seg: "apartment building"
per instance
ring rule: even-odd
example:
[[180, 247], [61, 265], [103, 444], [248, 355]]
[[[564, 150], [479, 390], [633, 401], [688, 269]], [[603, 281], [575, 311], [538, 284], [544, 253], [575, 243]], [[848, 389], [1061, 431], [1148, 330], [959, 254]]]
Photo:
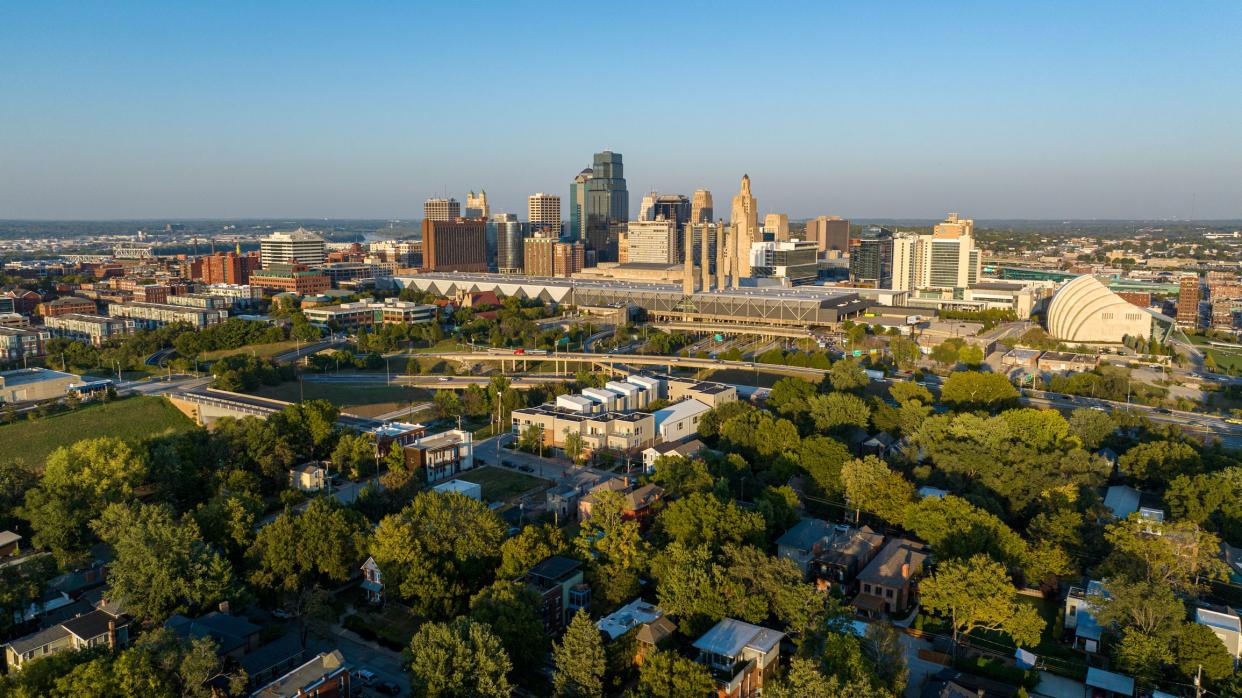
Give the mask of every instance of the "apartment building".
[[489, 269], [486, 236], [486, 222], [480, 219], [466, 219], [440, 220], [425, 218], [422, 223], [423, 264], [422, 269], [429, 272], [440, 271], [485, 272]]
[[[313, 266], [322, 264], [325, 258], [326, 244], [323, 238], [316, 234], [299, 227], [297, 230], [288, 232], [276, 232], [260, 241], [260, 256], [262, 267], [269, 268], [278, 264], [285, 265], [298, 263]], [[232, 282], [241, 283], [240, 277], [236, 277]], [[227, 276], [222, 280], [229, 282]]]
[[199, 330], [226, 321], [228, 316], [227, 310], [197, 308], [177, 305], [140, 302], [131, 302], [127, 303], [113, 303], [108, 306], [109, 316], [116, 318], [127, 318], [133, 320], [139, 329], [151, 329], [173, 323], [184, 322]]
[[367, 302], [363, 301], [338, 305], [307, 308], [303, 312], [309, 321], [322, 324], [335, 323], [338, 327], [351, 329], [386, 324], [431, 322], [435, 320], [437, 308], [433, 305], [422, 305], [390, 298], [380, 302]]
[[52, 337], [65, 338], [100, 346], [111, 338], [131, 334], [137, 329], [137, 322], [131, 318], [102, 316], [94, 314], [76, 314], [54, 316], [45, 318], [44, 325]]
[[74, 296], [66, 296], [50, 301], [40, 303], [36, 308], [36, 313], [46, 318], [75, 313], [84, 314], [92, 314], [97, 312], [96, 304], [91, 300]]
[[43, 329], [29, 329], [6, 326], [0, 326], [0, 361], [19, 361], [25, 358], [42, 356], [44, 352], [44, 345], [51, 337], [50, 333]]

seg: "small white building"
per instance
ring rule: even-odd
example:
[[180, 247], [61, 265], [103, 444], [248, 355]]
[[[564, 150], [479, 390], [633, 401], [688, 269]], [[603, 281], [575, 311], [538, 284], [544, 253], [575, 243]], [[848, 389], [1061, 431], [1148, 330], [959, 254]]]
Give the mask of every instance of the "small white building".
[[476, 500], [482, 501], [481, 488], [479, 484], [462, 480], [455, 479], [437, 485], [432, 488], [435, 491], [444, 493], [455, 492]]
[[652, 400], [664, 399], [668, 397], [667, 386], [665, 381], [654, 377], [634, 374], [627, 377], [626, 382], [636, 385], [648, 391]]
[[623, 410], [627, 411], [643, 409], [652, 399], [646, 389], [632, 383], [619, 381], [608, 381], [604, 387], [623, 396]]
[[326, 487], [328, 478], [326, 469], [318, 463], [307, 463], [290, 470], [290, 487], [306, 493], [318, 492]]
[[642, 453], [645, 472], [650, 473], [654, 472], [656, 460], [663, 456], [670, 456], [674, 455], [689, 458], [695, 455], [706, 447], [704, 443], [696, 438], [691, 440], [675, 443], [662, 443], [645, 449]]
[[1202, 608], [1195, 608], [1195, 622], [1207, 626], [1222, 642], [1229, 653], [1236, 661], [1242, 657], [1242, 621], [1237, 614], [1225, 613]]
[[590, 414], [595, 412], [598, 403], [591, 399], [578, 395], [561, 395], [556, 398], [555, 403], [557, 407], [565, 410], [579, 414]]
[[686, 399], [654, 412], [656, 431], [660, 441], [667, 442], [678, 442], [698, 435], [698, 422], [711, 408], [707, 405], [694, 399]]
[[600, 408], [598, 411], [605, 412], [619, 411], [624, 400], [624, 396], [614, 391], [603, 388], [585, 388], [581, 393], [583, 397], [594, 401], [599, 404]]

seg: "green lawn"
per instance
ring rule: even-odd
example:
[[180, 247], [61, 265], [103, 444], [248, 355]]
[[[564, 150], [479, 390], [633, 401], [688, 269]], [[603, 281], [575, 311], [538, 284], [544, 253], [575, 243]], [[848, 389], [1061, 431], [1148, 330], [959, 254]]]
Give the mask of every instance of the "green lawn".
[[1216, 347], [1208, 345], [1209, 339], [1199, 335], [1187, 335], [1191, 342], [1207, 356], [1211, 356], [1217, 367], [1217, 372], [1233, 375], [1242, 372], [1242, 350], [1229, 347]]
[[432, 395], [426, 390], [395, 385], [390, 386], [378, 383], [325, 383], [303, 380], [300, 387], [297, 381], [286, 382], [275, 386], [261, 386], [252, 392], [258, 396], [296, 403], [301, 397], [307, 400], [318, 399], [326, 400], [343, 409], [362, 416], [375, 416], [417, 403], [428, 402]]
[[501, 467], [488, 466], [470, 470], [458, 475], [456, 478], [481, 485], [483, 498], [488, 501], [505, 501], [536, 487], [547, 485], [546, 481], [528, 474]]
[[200, 358], [204, 361], [213, 361], [230, 356], [241, 354], [251, 354], [260, 358], [267, 358], [296, 350], [301, 344], [305, 346], [306, 342], [300, 343], [293, 340], [263, 344], [257, 344], [238, 348], [213, 351], [203, 353]]
[[146, 396], [137, 396], [108, 403], [95, 403], [75, 411], [56, 415], [35, 421], [22, 420], [10, 425], [0, 426], [0, 440], [5, 446], [0, 458], [19, 458], [30, 464], [41, 464], [52, 450], [60, 446], [68, 445], [82, 439], [110, 436], [133, 442], [147, 437], [193, 429], [194, 423], [163, 398]]

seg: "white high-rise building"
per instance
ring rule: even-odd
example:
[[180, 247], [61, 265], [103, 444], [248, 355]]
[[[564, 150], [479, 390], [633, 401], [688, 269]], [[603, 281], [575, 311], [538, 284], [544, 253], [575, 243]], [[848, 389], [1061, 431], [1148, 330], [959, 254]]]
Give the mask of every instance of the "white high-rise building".
[[528, 197], [528, 216], [529, 226], [532, 233], [542, 230], [551, 232], [558, 236], [561, 232], [561, 200], [559, 196], [539, 192]]
[[892, 266], [892, 279], [891, 286], [892, 290], [911, 291], [916, 287], [916, 273], [920, 236], [906, 233], [897, 235], [893, 239]]
[[314, 266], [322, 265], [325, 258], [325, 240], [318, 235], [299, 227], [296, 231], [276, 232], [261, 240], [260, 251], [261, 265], [266, 268], [275, 263], [298, 263]]
[[893, 259], [893, 290], [945, 289], [966, 288], [978, 283], [981, 277], [981, 256], [973, 237], [973, 220], [960, 218], [957, 213], [951, 213], [945, 221], [936, 225], [931, 235], [899, 235], [894, 238]]
[[424, 219], [434, 221], [453, 221], [461, 217], [461, 209], [460, 204], [455, 198], [430, 198], [425, 201], [424, 206]]
[[675, 221], [662, 218], [654, 221], [631, 221], [628, 225], [626, 241], [628, 252], [627, 259], [629, 263], [675, 264], [681, 262], [682, 251], [679, 245], [678, 229]]

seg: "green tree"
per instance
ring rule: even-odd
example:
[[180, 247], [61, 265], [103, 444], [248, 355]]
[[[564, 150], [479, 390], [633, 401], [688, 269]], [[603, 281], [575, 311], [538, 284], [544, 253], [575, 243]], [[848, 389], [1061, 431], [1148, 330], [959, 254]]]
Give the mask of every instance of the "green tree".
[[843, 696], [854, 698], [890, 698], [895, 694], [887, 690], [876, 688], [866, 681], [857, 679], [844, 681], [835, 675], [826, 676], [817, 669], [813, 661], [796, 656], [791, 661], [787, 675], [775, 681], [765, 689], [764, 695], [770, 698], [837, 698]]
[[470, 604], [470, 618], [488, 625], [501, 641], [516, 670], [528, 681], [535, 676], [548, 650], [549, 643], [538, 611], [541, 601], [529, 587], [518, 581], [501, 580], [485, 588], [472, 598]]
[[174, 613], [208, 606], [233, 597], [237, 592], [231, 567], [227, 560], [203, 543], [196, 523], [189, 516], [179, 522], [166, 505], [114, 504], [109, 506], [92, 526], [102, 540], [115, 551], [115, 560], [109, 564], [108, 580], [111, 593], [125, 600], [127, 612], [143, 620], [160, 620]]
[[575, 543], [580, 558], [589, 561], [588, 569], [593, 579], [593, 585], [608, 602], [618, 604], [632, 597], [638, 590], [640, 573], [646, 564], [648, 554], [647, 545], [641, 538], [638, 523], [623, 516], [624, 500], [618, 492], [609, 490], [598, 493], [589, 520], [583, 523]]
[[70, 446], [58, 448], [49, 455], [38, 485], [26, 493], [25, 504], [18, 514], [29, 522], [34, 532], [32, 542], [51, 551], [63, 566], [80, 560], [92, 541], [89, 526], [109, 504], [128, 500], [149, 472], [145, 459], [119, 439], [105, 437], [78, 441]]
[[542, 453], [544, 441], [544, 437], [542, 425], [536, 424], [531, 424], [521, 430], [517, 443], [517, 447], [521, 450], [528, 453]]
[[857, 391], [866, 387], [870, 381], [864, 370], [857, 360], [844, 358], [832, 364], [828, 376], [829, 382], [834, 390], [841, 391]]
[[867, 627], [864, 640], [862, 644], [880, 682], [895, 695], [901, 695], [905, 690], [909, 675], [908, 654], [901, 631], [887, 623], [869, 623]]
[[1118, 460], [1118, 467], [1121, 472], [1136, 479], [1156, 483], [1164, 483], [1179, 475], [1189, 475], [1200, 471], [1202, 463], [1198, 452], [1188, 444], [1178, 441], [1161, 440], [1140, 443], [1123, 453]]
[[516, 535], [504, 541], [501, 547], [501, 562], [496, 574], [499, 579], [518, 580], [535, 565], [551, 556], [564, 554], [570, 549], [561, 529], [550, 524], [532, 525], [526, 526]]
[[941, 390], [941, 401], [958, 409], [995, 409], [1011, 405], [1017, 401], [1018, 392], [1004, 374], [971, 372], [953, 372], [943, 384]]
[[799, 415], [806, 411], [806, 401], [818, 392], [815, 385], [800, 378], [791, 377], [781, 379], [774, 384], [767, 400], [767, 406], [783, 415]]
[[1010, 636], [1017, 645], [1029, 647], [1037, 644], [1045, 624], [1034, 607], [1017, 602], [1015, 590], [1001, 564], [980, 553], [967, 560], [947, 560], [940, 565], [936, 573], [922, 582], [920, 589], [921, 604], [928, 610], [946, 617], [952, 627], [954, 644], [959, 643], [959, 638], [977, 630], [990, 630], [1002, 632]]
[[764, 538], [765, 522], [759, 513], [745, 510], [732, 501], [724, 502], [712, 494], [694, 493], [682, 499], [673, 501], [656, 519], [660, 530], [672, 540], [689, 547], [704, 545], [713, 552], [719, 551], [724, 545], [745, 543], [762, 544]]
[[566, 428], [564, 435], [563, 448], [566, 456], [575, 463], [579, 462], [586, 448], [584, 439], [580, 432]]
[[692, 493], [708, 491], [713, 487], [714, 482], [705, 462], [697, 458], [692, 459], [677, 455], [662, 455], [655, 460], [652, 481], [660, 485], [666, 492], [667, 496], [674, 499], [686, 496]]
[[555, 645], [553, 653], [555, 695], [567, 698], [600, 698], [603, 694], [603, 680], [606, 666], [605, 657], [599, 630], [591, 621], [585, 610], [579, 609], [572, 620], [561, 642]]
[[354, 434], [346, 433], [341, 435], [331, 455], [331, 462], [338, 472], [345, 473], [352, 479], [358, 479], [377, 467], [377, 460], [375, 456], [376, 448], [373, 438], [369, 433], [362, 433]]
[[830, 495], [839, 494], [843, 488], [841, 474], [844, 463], [851, 459], [850, 451], [844, 444], [831, 438], [822, 436], [811, 436], [801, 441], [799, 452], [799, 463], [809, 476], [820, 493]]
[[1170, 587], [1191, 595], [1196, 594], [1204, 582], [1224, 579], [1228, 569], [1219, 558], [1219, 538], [1190, 521], [1170, 521], [1155, 523], [1136, 513], [1105, 528], [1105, 539], [1114, 547], [1102, 565], [1105, 575]]
[[691, 696], [704, 696], [714, 691], [714, 683], [705, 666], [672, 652], [657, 651], [646, 656], [640, 671], [639, 681], [635, 694], [640, 698], [685, 698]]
[[904, 525], [932, 547], [940, 558], [971, 558], [981, 553], [989, 553], [1006, 563], [1016, 565], [1022, 562], [1026, 552], [1025, 542], [1020, 536], [996, 516], [971, 504], [962, 498], [950, 495], [940, 498], [924, 498], [906, 510]]
[[934, 403], [934, 399], [930, 391], [925, 387], [917, 383], [904, 381], [898, 381], [889, 384], [889, 392], [891, 397], [900, 404], [905, 404], [913, 401], [917, 401], [924, 405], [930, 405]]
[[841, 476], [847, 500], [853, 508], [871, 513], [890, 523], [896, 523], [904, 520], [907, 507], [914, 502], [914, 487], [898, 473], [892, 471], [884, 461], [874, 456], [847, 461], [842, 467]]
[[387, 589], [410, 604], [415, 611], [428, 617], [450, 617], [463, 609], [470, 594], [480, 588], [495, 565], [506, 528], [502, 520], [483, 503], [460, 494], [429, 491], [418, 494], [400, 513], [385, 517], [375, 530], [370, 553], [384, 571]]
[[870, 420], [871, 412], [865, 401], [855, 395], [844, 393], [831, 393], [826, 395], [818, 395], [808, 400], [809, 415], [816, 429], [826, 431], [847, 427], [867, 428]]
[[1234, 670], [1233, 659], [1223, 643], [1208, 626], [1195, 622], [1182, 624], [1175, 637], [1173, 646], [1174, 664], [1186, 683], [1193, 683], [1201, 666], [1202, 676], [1213, 682], [1222, 680], [1232, 675]]
[[316, 582], [342, 583], [352, 576], [367, 547], [368, 524], [358, 512], [345, 508], [331, 498], [319, 498], [311, 501], [302, 513], [287, 511], [259, 530], [249, 554], [252, 562], [250, 582], [258, 588], [282, 597], [286, 602], [300, 606]]
[[889, 354], [898, 367], [904, 370], [909, 370], [915, 366], [921, 356], [921, 352], [918, 346], [913, 340], [902, 337], [893, 337], [888, 340]]
[[1072, 412], [1069, 421], [1069, 432], [1080, 439], [1084, 447], [1090, 450], [1098, 449], [1117, 430], [1117, 425], [1110, 413], [1099, 410], [1079, 408]]
[[415, 695], [437, 698], [476, 696], [480, 698], [508, 697], [513, 689], [507, 677], [513, 667], [501, 641], [486, 624], [464, 618], [460, 618], [450, 623], [424, 623], [411, 640], [409, 651], [412, 689]]

